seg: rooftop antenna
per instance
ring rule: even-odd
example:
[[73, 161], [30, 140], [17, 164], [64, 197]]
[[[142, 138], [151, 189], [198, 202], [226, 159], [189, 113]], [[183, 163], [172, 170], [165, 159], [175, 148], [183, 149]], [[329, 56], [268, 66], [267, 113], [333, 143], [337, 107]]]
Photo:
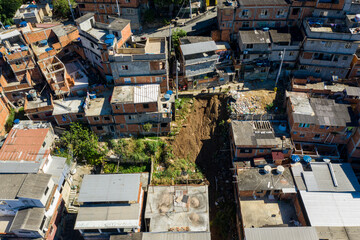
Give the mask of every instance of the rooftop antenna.
[[74, 22], [75, 20], [75, 19], [72, 6], [70, 0], [68, 0], [69, 5], [71, 13], [73, 20]]
[[120, 16], [120, 11], [119, 7], [118, 0], [116, 0], [116, 2], [118, 13], [119, 18]]

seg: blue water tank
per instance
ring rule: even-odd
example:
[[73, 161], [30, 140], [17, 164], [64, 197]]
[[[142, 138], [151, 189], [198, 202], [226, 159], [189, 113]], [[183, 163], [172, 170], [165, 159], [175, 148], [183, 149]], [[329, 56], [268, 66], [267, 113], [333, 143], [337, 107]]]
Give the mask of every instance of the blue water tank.
[[173, 93], [173, 91], [172, 90], [168, 90], [167, 92], [166, 90], [166, 94], [172, 95]]
[[20, 120], [19, 119], [15, 119], [14, 122], [14, 124], [19, 124], [20, 122]]
[[168, 100], [171, 98], [171, 95], [169, 94], [165, 94], [164, 97], [167, 101]]
[[295, 163], [300, 161], [300, 157], [297, 155], [292, 155], [291, 158], [294, 163], [295, 161]]
[[306, 163], [310, 163], [312, 159], [310, 156], [306, 155], [303, 157], [303, 159]]

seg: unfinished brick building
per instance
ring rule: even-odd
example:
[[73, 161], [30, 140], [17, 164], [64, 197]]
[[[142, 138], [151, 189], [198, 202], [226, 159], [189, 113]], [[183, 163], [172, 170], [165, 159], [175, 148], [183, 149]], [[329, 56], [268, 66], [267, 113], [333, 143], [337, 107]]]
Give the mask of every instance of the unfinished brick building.
[[111, 18], [111, 24], [106, 24], [95, 21], [95, 13], [87, 13], [87, 14], [75, 20], [79, 31], [80, 37], [85, 57], [94, 67], [98, 69], [102, 76], [106, 78], [109, 81], [113, 82], [113, 77], [111, 69], [109, 56], [124, 44], [129, 39], [132, 34], [129, 20], [117, 18]]
[[[94, 13], [96, 21], [104, 23], [111, 23], [109, 17], [119, 17], [126, 19], [131, 20], [132, 29], [137, 30], [141, 29], [141, 22], [140, 24], [141, 16], [140, 5], [144, 6], [146, 5], [146, 1], [140, 0], [95, 0], [76, 0], [79, 12], [81, 16], [82, 16], [88, 13]], [[145, 4], [141, 4], [144, 2]]]
[[168, 43], [166, 38], [149, 38], [145, 41], [125, 43], [122, 47], [116, 49], [110, 56], [110, 63], [115, 85], [134, 84], [146, 84], [153, 83], [160, 84], [162, 93], [169, 89], [168, 77], [169, 79], [168, 54]]
[[288, 101], [287, 102], [287, 113], [289, 121], [291, 137], [294, 141], [305, 142], [313, 142], [327, 144], [347, 144], [354, 133], [357, 126], [352, 109], [350, 105], [336, 103], [335, 100], [316, 98], [309, 98], [306, 93], [287, 92]]

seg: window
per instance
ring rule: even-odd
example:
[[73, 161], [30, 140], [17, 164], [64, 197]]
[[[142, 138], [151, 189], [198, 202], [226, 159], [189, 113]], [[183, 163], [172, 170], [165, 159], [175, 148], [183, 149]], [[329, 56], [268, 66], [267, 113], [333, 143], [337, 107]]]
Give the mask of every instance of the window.
[[128, 70], [128, 65], [122, 65], [122, 70]]
[[333, 42], [327, 41], [325, 43], [325, 47], [331, 47], [332, 43]]
[[298, 14], [300, 10], [300, 8], [293, 8], [292, 13], [292, 15], [298, 15]]
[[76, 115], [77, 119], [82, 119], [83, 117], [83, 115], [79, 114]]
[[310, 126], [310, 124], [301, 123], [300, 122], [299, 127], [305, 128], [309, 128]]
[[242, 25], [243, 28], [248, 28], [250, 26], [250, 22], [246, 21], [248, 22], [243, 22]]
[[295, 131], [292, 133], [295, 135], [298, 133]]
[[328, 14], [328, 12], [326, 11], [321, 11], [320, 13], [320, 17], [326, 17]]
[[248, 17], [249, 13], [249, 10], [243, 10], [242, 13], [243, 18], [244, 17]]
[[339, 56], [338, 55], [334, 55], [333, 61], [336, 62], [338, 61]]
[[94, 122], [95, 121], [99, 121], [101, 119], [98, 117], [93, 117]]
[[253, 44], [247, 44], [246, 47], [248, 49], [252, 49], [253, 48]]
[[319, 139], [320, 138], [320, 134], [315, 134], [314, 137], [315, 139]]
[[105, 122], [106, 121], [110, 121], [110, 117], [104, 117]]
[[243, 59], [250, 59], [250, 55], [246, 55], [246, 53], [243, 57]]
[[305, 134], [301, 134], [298, 136], [302, 137], [305, 137]]
[[346, 49], [348, 49], [352, 47], [352, 44], [350, 43], [346, 43], [345, 46]]
[[162, 77], [155, 77], [156, 82], [161, 82], [162, 81]]
[[78, 4], [79, 8], [85, 8], [85, 4]]
[[42, 145], [42, 147], [45, 147], [46, 146], [46, 142], [44, 141]]
[[315, 71], [316, 73], [320, 73], [320, 69], [318, 68], [316, 68]]
[[104, 5], [100, 4], [99, 7], [99, 9], [104, 9]]
[[16, 66], [19, 67], [19, 65], [23, 64], [22, 63], [19, 59], [18, 61], [15, 61]]
[[167, 127], [168, 125], [168, 123], [161, 123], [161, 127]]
[[68, 119], [67, 120], [67, 115], [62, 115], [62, 121], [67, 121]]
[[305, 70], [309, 67], [307, 66], [301, 65], [300, 68], [300, 70]]
[[45, 227], [44, 226], [46, 220], [46, 216], [44, 216], [40, 226], [40, 230], [41, 230]]
[[44, 193], [45, 196], [49, 190], [49, 187], [46, 187], [46, 189]]
[[127, 83], [131, 83], [131, 78], [124, 78], [124, 82]]
[[294, 56], [294, 52], [289, 52], [289, 56]]
[[127, 14], [134, 14], [135, 13], [134, 9], [128, 8], [127, 10], [126, 8]]
[[162, 104], [163, 108], [167, 108], [167, 104], [163, 104], [163, 106]]
[[37, 114], [33, 114], [32, 117], [38, 119], [39, 117], [39, 115]]
[[325, 129], [325, 126], [324, 125], [320, 125], [320, 129]]
[[96, 129], [101, 131], [102, 129], [103, 131], [103, 127], [101, 126], [97, 126]]
[[146, 109], [150, 108], [149, 107], [149, 104], [143, 104], [143, 108]]
[[117, 109], [120, 109], [120, 106], [116, 105], [115, 108], [115, 109], [119, 110]]
[[129, 114], [128, 119], [131, 120], [132, 118], [131, 114], [130, 116]]
[[279, 11], [278, 9], [277, 16], [283, 16], [285, 13], [284, 9], [280, 9]]
[[262, 153], [264, 152], [264, 149], [259, 149], [259, 152]]
[[68, 49], [64, 49], [64, 52], [65, 54], [70, 52], [69, 51]]
[[252, 149], [240, 149], [240, 153], [252, 153]]
[[121, 124], [120, 127], [122, 129], [125, 127], [124, 124]]
[[90, 43], [92, 48], [95, 48], [95, 45], [92, 43]]
[[268, 12], [268, 10], [266, 9], [262, 9], [261, 12], [261, 16], [267, 16]]
[[343, 56], [343, 60], [348, 60], [348, 56]]
[[125, 0], [125, 3], [130, 3], [130, 0]]
[[115, 132], [115, 127], [113, 126], [111, 126], [109, 127], [111, 132]]

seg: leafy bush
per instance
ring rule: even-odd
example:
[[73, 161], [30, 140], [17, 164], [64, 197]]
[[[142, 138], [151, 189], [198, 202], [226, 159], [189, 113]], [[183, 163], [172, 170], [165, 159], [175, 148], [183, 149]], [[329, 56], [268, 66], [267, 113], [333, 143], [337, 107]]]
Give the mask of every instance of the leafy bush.
[[147, 123], [143, 125], [143, 128], [145, 132], [150, 132], [151, 128], [152, 128], [152, 124], [151, 123]]

